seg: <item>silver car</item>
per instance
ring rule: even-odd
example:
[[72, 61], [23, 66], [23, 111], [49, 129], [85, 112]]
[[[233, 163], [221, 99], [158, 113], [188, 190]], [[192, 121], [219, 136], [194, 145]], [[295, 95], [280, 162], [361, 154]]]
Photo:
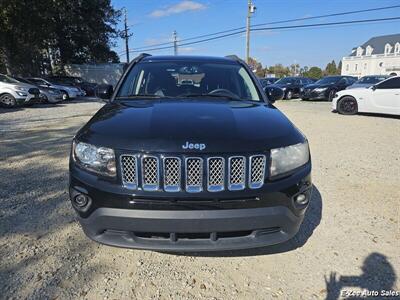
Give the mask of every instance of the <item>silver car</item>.
[[[63, 96], [62, 92], [58, 89], [51, 88], [49, 87], [37, 86], [40, 92], [39, 97], [40, 98], [42, 102], [53, 103], [57, 103], [62, 101], [63, 100]], [[15, 79], [20, 82], [35, 85], [35, 86], [37, 85], [33, 83], [26, 79], [19, 77], [12, 77]]]
[[63, 85], [60, 84], [52, 81], [47, 80], [43, 78], [28, 78], [26, 79], [30, 81], [41, 87], [48, 87], [57, 89], [61, 91], [63, 100], [66, 100], [75, 98], [81, 95], [81, 92], [79, 88], [71, 86]]
[[35, 85], [20, 82], [4, 74], [0, 74], [0, 105], [7, 107], [15, 107], [19, 105], [26, 105], [35, 103], [40, 101], [39, 96], [39, 90]]

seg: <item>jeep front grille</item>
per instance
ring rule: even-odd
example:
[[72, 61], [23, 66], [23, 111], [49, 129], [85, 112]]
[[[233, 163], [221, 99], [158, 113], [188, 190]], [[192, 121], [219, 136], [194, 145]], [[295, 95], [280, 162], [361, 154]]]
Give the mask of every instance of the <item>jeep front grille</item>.
[[212, 156], [207, 158], [199, 157], [164, 157], [143, 155], [123, 154], [120, 158], [121, 176], [124, 187], [134, 190], [142, 188], [145, 191], [156, 191], [163, 190], [167, 192], [179, 192], [183, 190], [190, 193], [194, 193], [203, 191], [216, 192], [222, 191], [227, 189], [231, 191], [243, 190], [247, 187], [251, 189], [257, 189], [262, 187], [265, 179], [266, 159], [266, 155], [254, 155], [247, 157], [243, 156], [217, 157]]

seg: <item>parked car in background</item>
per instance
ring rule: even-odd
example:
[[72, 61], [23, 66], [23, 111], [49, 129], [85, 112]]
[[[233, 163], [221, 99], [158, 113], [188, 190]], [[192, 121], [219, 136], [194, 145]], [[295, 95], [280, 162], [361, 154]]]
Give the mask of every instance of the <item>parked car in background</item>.
[[267, 78], [261, 78], [259, 79], [261, 84], [263, 87], [263, 88], [269, 85], [274, 84], [277, 80], [278, 82], [279, 78], [271, 77], [272, 78], [265, 77]]
[[94, 96], [95, 94], [95, 90], [98, 84], [85, 81], [80, 77], [68, 76], [52, 76], [48, 78], [60, 84], [65, 84], [74, 86], [78, 87], [84, 91], [86, 96]]
[[299, 97], [300, 96], [302, 91], [303, 91], [304, 86], [311, 84], [313, 82], [310, 78], [302, 77], [285, 77], [280, 79], [273, 84], [273, 86], [276, 86], [280, 88], [284, 91], [284, 99], [290, 100], [291, 99], [295, 97]]
[[81, 92], [79, 88], [73, 86], [67, 85], [58, 84], [58, 83], [52, 80], [45, 79], [43, 78], [34, 77], [32, 78], [25, 78], [28, 80], [39, 86], [44, 87], [48, 87], [58, 89], [61, 91], [63, 100], [66, 100], [75, 98], [79, 96], [80, 96]]
[[34, 85], [38, 88], [40, 93], [39, 96], [42, 102], [53, 103], [57, 103], [62, 101], [63, 99], [61, 91], [57, 89], [48, 87], [40, 86], [39, 86], [32, 82], [26, 79], [19, 77], [14, 76], [13, 78], [20, 82]]
[[39, 94], [40, 94], [39, 90], [35, 85], [20, 82], [11, 77], [6, 75], [0, 74], [0, 105], [6, 107], [15, 107], [19, 105], [28, 105], [40, 102]]
[[400, 76], [391, 77], [368, 88], [348, 89], [338, 92], [335, 96], [332, 102], [332, 108], [333, 110], [345, 115], [351, 115], [359, 113], [357, 112], [374, 113], [400, 115]]
[[306, 86], [301, 94], [301, 100], [326, 100], [331, 101], [337, 92], [345, 89], [352, 84], [357, 81], [357, 77], [347, 76], [327, 76], [311, 84]]
[[371, 76], [366, 76], [362, 77], [354, 83], [351, 85], [347, 87], [347, 89], [358, 88], [367, 88], [384, 80], [390, 77], [391, 76], [385, 75], [369, 75]]

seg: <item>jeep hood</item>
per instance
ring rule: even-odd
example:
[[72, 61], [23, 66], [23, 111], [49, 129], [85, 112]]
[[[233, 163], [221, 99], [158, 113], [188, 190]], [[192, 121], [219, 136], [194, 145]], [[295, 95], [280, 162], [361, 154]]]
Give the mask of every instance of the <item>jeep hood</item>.
[[122, 151], [177, 152], [200, 152], [200, 150], [192, 149], [182, 149], [182, 145], [188, 143], [201, 143], [207, 146], [201, 153], [239, 152], [244, 151], [257, 152], [298, 143], [304, 141], [304, 137], [282, 113], [274, 107], [265, 103], [260, 103], [219, 99], [192, 99], [158, 100], [138, 100], [115, 102], [106, 105], [98, 111], [95, 115], [78, 133], [76, 139], [100, 146], [110, 147]]

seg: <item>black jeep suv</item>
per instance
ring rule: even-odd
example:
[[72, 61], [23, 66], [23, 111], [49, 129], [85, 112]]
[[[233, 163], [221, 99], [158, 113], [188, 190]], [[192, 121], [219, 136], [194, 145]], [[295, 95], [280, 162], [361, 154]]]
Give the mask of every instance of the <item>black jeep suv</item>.
[[130, 63], [113, 92], [110, 86], [100, 88], [102, 98], [111, 98], [76, 135], [73, 140], [70, 161], [70, 199], [86, 235], [95, 241], [114, 246], [171, 251], [225, 250], [256, 247], [280, 243], [292, 238], [298, 230], [311, 196], [311, 162], [307, 139], [272, 103], [274, 99], [268, 99], [259, 82], [243, 61], [232, 58], [225, 58], [141, 55]]

